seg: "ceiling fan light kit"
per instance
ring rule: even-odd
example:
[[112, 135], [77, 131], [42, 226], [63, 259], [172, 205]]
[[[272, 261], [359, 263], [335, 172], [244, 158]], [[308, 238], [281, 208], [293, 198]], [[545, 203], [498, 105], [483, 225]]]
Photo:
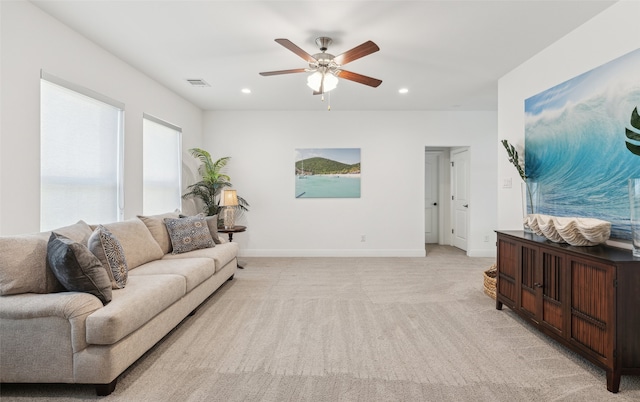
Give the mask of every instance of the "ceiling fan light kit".
[[338, 83], [338, 78], [331, 73], [325, 73], [318, 71], [316, 71], [307, 78], [307, 86], [315, 92], [321, 92], [321, 87], [325, 93], [330, 91], [336, 88]]
[[313, 73], [307, 79], [307, 85], [314, 91], [314, 95], [326, 93], [336, 88], [338, 81], [338, 77], [355, 82], [373, 87], [379, 86], [382, 82], [381, 80], [344, 70], [341, 68], [346, 64], [353, 61], [378, 51], [379, 47], [373, 41], [368, 41], [352, 49], [337, 56], [327, 53], [328, 46], [332, 43], [332, 39], [327, 37], [320, 37], [315, 40], [321, 52], [312, 56], [287, 39], [275, 39], [275, 41], [308, 62], [309, 68], [304, 68], [264, 72], [259, 75], [266, 76], [305, 72]]

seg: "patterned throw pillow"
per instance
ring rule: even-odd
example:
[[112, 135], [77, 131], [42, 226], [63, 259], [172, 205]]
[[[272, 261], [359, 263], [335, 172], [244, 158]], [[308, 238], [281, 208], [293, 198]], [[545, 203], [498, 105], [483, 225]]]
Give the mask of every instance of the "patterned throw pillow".
[[122, 245], [112, 233], [102, 225], [98, 225], [88, 240], [88, 248], [100, 261], [105, 268], [109, 276], [111, 283], [113, 289], [120, 289], [125, 287], [128, 277], [128, 267]]
[[215, 245], [204, 217], [199, 215], [195, 216], [177, 219], [165, 218], [165, 223], [170, 236], [173, 249], [171, 254], [178, 254], [198, 249], [215, 247]]
[[[215, 244], [220, 244], [222, 243], [219, 237], [217, 229], [218, 219], [218, 215], [208, 216], [206, 217], [204, 213], [200, 213], [194, 216], [200, 216], [204, 218], [207, 223], [211, 236]], [[190, 216], [179, 214], [179, 218], [185, 218]]]
[[87, 247], [68, 238], [59, 234], [52, 232], [47, 245], [47, 261], [54, 274], [67, 291], [73, 291], [90, 293], [99, 298], [104, 306], [112, 300], [112, 291], [108, 274], [97, 257], [91, 253]]

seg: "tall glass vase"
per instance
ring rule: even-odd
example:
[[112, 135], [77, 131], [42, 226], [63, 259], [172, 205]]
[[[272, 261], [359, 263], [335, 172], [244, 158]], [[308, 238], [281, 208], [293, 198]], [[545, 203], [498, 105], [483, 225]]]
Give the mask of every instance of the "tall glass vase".
[[640, 178], [629, 179], [629, 191], [630, 213], [630, 218], [632, 242], [632, 248], [633, 256], [640, 257]]
[[521, 183], [522, 197], [523, 225], [524, 231], [528, 233], [534, 233], [526, 223], [528, 219], [529, 215], [535, 214], [539, 213], [540, 187], [538, 182], [532, 180], [528, 180]]

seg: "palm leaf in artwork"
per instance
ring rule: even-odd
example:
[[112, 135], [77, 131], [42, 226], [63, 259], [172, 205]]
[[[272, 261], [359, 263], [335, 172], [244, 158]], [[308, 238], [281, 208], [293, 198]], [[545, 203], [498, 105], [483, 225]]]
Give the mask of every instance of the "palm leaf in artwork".
[[[636, 129], [640, 131], [640, 116], [636, 107], [632, 112], [630, 122], [631, 126]], [[636, 141], [640, 141], [640, 133], [633, 131], [626, 127], [626, 137], [630, 140]], [[632, 143], [626, 140], [626, 146], [629, 151], [636, 155], [640, 156], [640, 146]]]

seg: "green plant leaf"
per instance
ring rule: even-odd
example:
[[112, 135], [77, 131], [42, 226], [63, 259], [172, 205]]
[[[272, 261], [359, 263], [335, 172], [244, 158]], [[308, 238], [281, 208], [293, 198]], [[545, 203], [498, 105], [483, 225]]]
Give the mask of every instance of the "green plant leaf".
[[639, 141], [640, 141], [640, 134], [632, 131], [627, 128], [626, 131], [626, 137], [632, 140]]
[[501, 142], [505, 148], [507, 152], [509, 158], [509, 162], [513, 164], [516, 169], [517, 169], [518, 173], [523, 181], [526, 181], [527, 177], [525, 174], [524, 167], [519, 158], [518, 153], [514, 146], [510, 144], [507, 140], [501, 140]]
[[632, 112], [631, 118], [630, 121], [631, 126], [639, 130], [640, 130], [640, 116], [638, 113], [637, 106]]
[[[640, 130], [640, 116], [638, 113], [637, 107], [635, 107], [632, 112], [630, 120], [630, 125], [636, 129]], [[636, 141], [640, 141], [640, 134], [633, 131], [628, 128], [625, 128], [625, 133], [626, 137], [630, 140]], [[634, 154], [640, 156], [640, 146], [634, 144], [626, 140], [625, 144], [628, 150]]]
[[630, 152], [631, 152], [636, 155], [640, 156], [640, 146], [632, 144], [628, 142], [626, 142], [626, 146]]

